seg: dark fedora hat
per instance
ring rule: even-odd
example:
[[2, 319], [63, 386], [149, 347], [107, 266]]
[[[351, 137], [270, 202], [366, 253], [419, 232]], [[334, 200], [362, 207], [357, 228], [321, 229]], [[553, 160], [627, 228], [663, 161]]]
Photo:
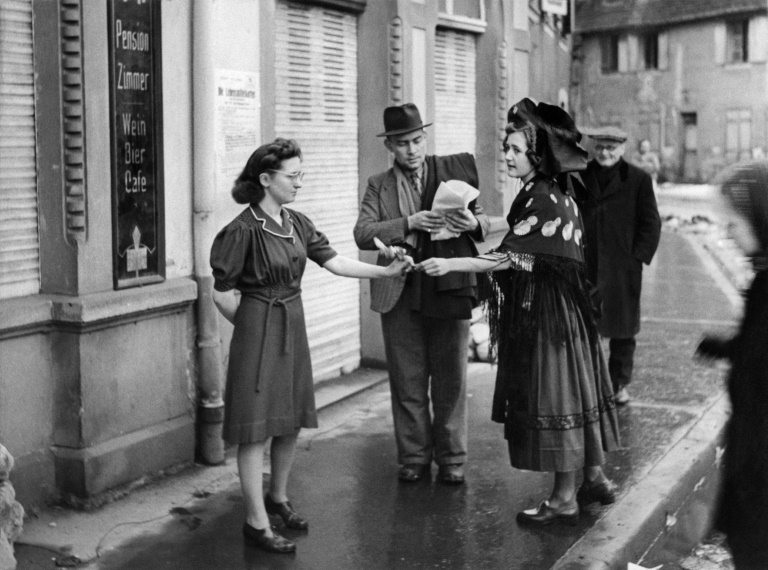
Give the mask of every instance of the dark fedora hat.
[[385, 108], [383, 116], [385, 129], [385, 132], [376, 135], [379, 137], [404, 134], [418, 130], [431, 125], [433, 123], [423, 124], [418, 108], [412, 103], [406, 103], [401, 106], [393, 106]]

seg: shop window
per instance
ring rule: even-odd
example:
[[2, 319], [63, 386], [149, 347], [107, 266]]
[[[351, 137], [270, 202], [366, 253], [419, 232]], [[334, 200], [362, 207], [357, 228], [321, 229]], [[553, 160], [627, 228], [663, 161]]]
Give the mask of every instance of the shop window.
[[732, 110], [726, 112], [726, 151], [727, 157], [731, 162], [750, 158], [752, 142], [751, 139], [751, 110]]
[[601, 37], [601, 68], [603, 73], [614, 73], [619, 71], [619, 36], [614, 34]]

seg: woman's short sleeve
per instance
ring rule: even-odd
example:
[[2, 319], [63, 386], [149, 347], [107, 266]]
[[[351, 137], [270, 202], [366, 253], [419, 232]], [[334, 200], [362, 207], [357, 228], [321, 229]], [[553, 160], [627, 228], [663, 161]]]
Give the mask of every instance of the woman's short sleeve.
[[248, 231], [241, 224], [230, 223], [219, 232], [213, 242], [210, 258], [210, 264], [213, 270], [214, 288], [218, 291], [225, 292], [236, 288], [242, 274], [249, 244]]
[[327, 237], [321, 232], [317, 230], [313, 222], [307, 217], [302, 215], [301, 226], [304, 233], [307, 252], [307, 257], [322, 267], [328, 261], [338, 254], [331, 246]]

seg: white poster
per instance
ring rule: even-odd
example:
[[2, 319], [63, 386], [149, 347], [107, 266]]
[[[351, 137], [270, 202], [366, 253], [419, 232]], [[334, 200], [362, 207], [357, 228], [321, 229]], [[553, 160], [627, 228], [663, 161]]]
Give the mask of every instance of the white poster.
[[564, 16], [568, 14], [568, 4], [569, 0], [541, 0], [542, 11], [550, 13]]
[[215, 134], [216, 183], [218, 191], [229, 193], [235, 180], [242, 170], [251, 154], [261, 143], [260, 116], [260, 77], [258, 73], [235, 70], [217, 69], [215, 75]]

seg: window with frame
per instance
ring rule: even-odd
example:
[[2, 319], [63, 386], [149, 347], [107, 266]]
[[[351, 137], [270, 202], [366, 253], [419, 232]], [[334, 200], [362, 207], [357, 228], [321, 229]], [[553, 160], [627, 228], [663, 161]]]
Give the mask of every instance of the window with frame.
[[658, 32], [643, 33], [642, 40], [644, 59], [644, 69], [648, 70], [655, 69], [659, 69], [659, 36]]
[[726, 112], [726, 155], [730, 162], [751, 158], [751, 138], [751, 111], [747, 109], [731, 110]]
[[611, 34], [601, 38], [600, 44], [601, 52], [601, 69], [603, 73], [614, 73], [619, 71], [619, 36], [616, 34]]
[[748, 61], [748, 50], [749, 40], [748, 36], [749, 26], [749, 19], [737, 20], [726, 23], [726, 63], [739, 63]]

